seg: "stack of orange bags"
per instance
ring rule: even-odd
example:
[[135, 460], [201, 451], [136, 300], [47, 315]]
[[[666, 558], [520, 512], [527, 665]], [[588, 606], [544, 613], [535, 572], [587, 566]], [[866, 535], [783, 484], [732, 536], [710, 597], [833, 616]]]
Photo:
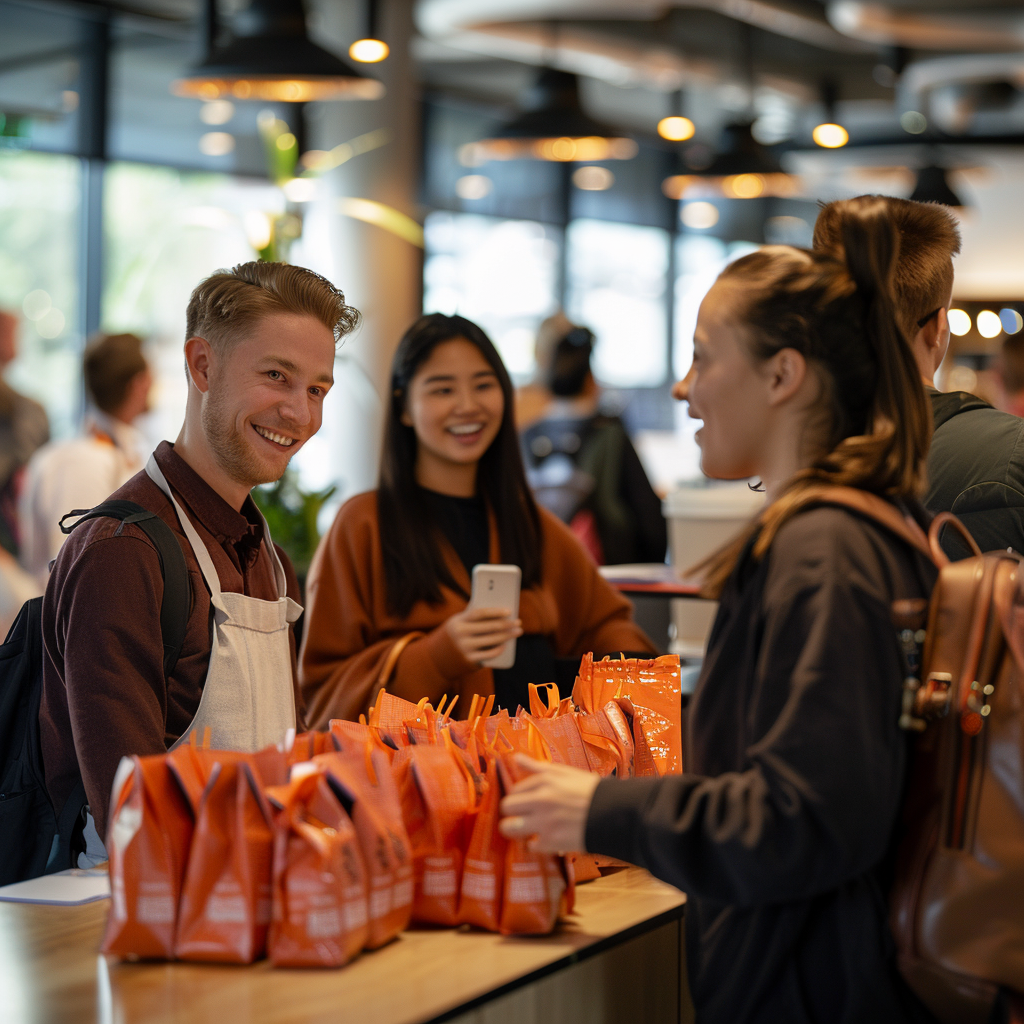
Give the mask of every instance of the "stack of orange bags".
[[366, 949], [381, 947], [413, 922], [438, 926], [469, 925], [507, 934], [547, 934], [572, 907], [575, 882], [594, 878], [608, 861], [584, 855], [560, 857], [532, 852], [525, 841], [506, 841], [498, 832], [500, 799], [526, 772], [513, 755], [520, 753], [609, 775], [654, 775], [681, 770], [679, 659], [593, 661], [585, 656], [571, 698], [561, 699], [554, 684], [530, 689], [530, 708], [492, 713], [494, 700], [475, 697], [464, 721], [450, 718], [455, 704], [411, 704], [384, 691], [361, 722], [333, 721], [329, 732], [300, 734], [286, 745], [250, 755], [204, 749], [194, 741], [160, 756], [124, 759], [115, 780], [108, 837], [112, 898], [103, 951], [131, 959], [185, 959], [246, 964], [267, 954], [276, 966], [341, 966]]

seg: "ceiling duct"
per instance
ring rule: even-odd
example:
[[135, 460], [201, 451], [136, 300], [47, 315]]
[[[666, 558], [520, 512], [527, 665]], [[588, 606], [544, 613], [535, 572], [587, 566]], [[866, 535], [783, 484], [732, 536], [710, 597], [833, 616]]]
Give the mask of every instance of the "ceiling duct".
[[887, 5], [859, 0], [836, 0], [827, 4], [827, 19], [835, 29], [849, 37], [880, 45], [906, 47], [915, 49], [996, 51], [1024, 45], [1024, 16], [1021, 12], [963, 11], [949, 14], [897, 12]]
[[[639, 85], [672, 92], [687, 84], [715, 84], [732, 77], [733, 69], [710, 60], [686, 56], [669, 47], [634, 42], [623, 36], [588, 28], [582, 23], [601, 20], [658, 21], [677, 5], [665, 0], [419, 0], [415, 15], [419, 31], [429, 39], [476, 53], [574, 72], [622, 86]], [[828, 50], [847, 52], [868, 52], [872, 47], [838, 32], [822, 18], [793, 11], [762, 0], [688, 0], [682, 6], [713, 11], [746, 24]], [[806, 88], [802, 83], [773, 80], [774, 87], [805, 99]]]

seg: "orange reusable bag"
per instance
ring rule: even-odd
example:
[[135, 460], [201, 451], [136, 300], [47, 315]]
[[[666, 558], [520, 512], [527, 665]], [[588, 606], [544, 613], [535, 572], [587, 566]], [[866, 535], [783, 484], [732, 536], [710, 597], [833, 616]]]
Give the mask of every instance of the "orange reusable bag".
[[[659, 772], [652, 753], [647, 743], [646, 736], [639, 715], [629, 699], [625, 697], [620, 697], [611, 703], [618, 706], [632, 735], [634, 752], [633, 774], [637, 776], [658, 776]], [[611, 710], [606, 705], [606, 713]]]
[[586, 770], [591, 770], [576, 714], [569, 713], [532, 720], [537, 730], [548, 744], [553, 761]]
[[[560, 915], [571, 911], [573, 891], [570, 887], [571, 877], [567, 872], [563, 859], [554, 855], [530, 852], [527, 839], [508, 840], [505, 853], [503, 897], [499, 931], [504, 935], [521, 934], [547, 934], [552, 931]], [[498, 767], [503, 788], [506, 793], [526, 774], [509, 755], [498, 755]]]
[[352, 746], [345, 750], [316, 756], [314, 761], [328, 773], [332, 786], [352, 820], [366, 867], [369, 892], [369, 929], [366, 947], [373, 949], [385, 944], [408, 926], [412, 909], [414, 891], [412, 854], [392, 769], [385, 754], [373, 744], [359, 748]]
[[122, 758], [112, 787], [111, 816], [106, 838], [112, 899], [102, 950], [131, 960], [145, 958], [172, 958], [179, 900], [193, 829], [192, 812], [163, 755]]
[[367, 883], [365, 870], [354, 827], [323, 771], [313, 770], [284, 787], [278, 787], [267, 794], [281, 809], [275, 823], [272, 918], [267, 943], [268, 955], [275, 966], [308, 967], [338, 967], [350, 961], [362, 950], [368, 934]]
[[626, 697], [631, 701], [640, 720], [647, 745], [651, 752], [660, 775], [682, 772], [681, 689], [679, 656], [668, 655], [649, 660], [637, 659], [605, 659], [595, 662], [591, 653], [583, 656], [572, 699], [584, 711], [595, 712], [617, 697]]
[[424, 843], [419, 851], [413, 846], [415, 882], [413, 919], [420, 922], [452, 926], [457, 925], [464, 853], [469, 837], [475, 805], [475, 794], [468, 776], [469, 767], [459, 763], [457, 754], [445, 744], [409, 747], [411, 773], [425, 810]]
[[[290, 749], [286, 753], [287, 765], [310, 761], [315, 755], [332, 751], [336, 748], [331, 732], [320, 732], [312, 731], [297, 734]], [[269, 782], [265, 785], [279, 785], [275, 782]]]
[[628, 756], [625, 752], [603, 709], [591, 713], [577, 713], [576, 720], [584, 746], [590, 770], [604, 777], [622, 773], [628, 768]]
[[175, 953], [178, 959], [238, 963], [250, 963], [264, 954], [271, 909], [273, 832], [271, 809], [258, 783], [253, 766], [243, 759], [214, 764], [199, 804], [181, 899]]
[[504, 862], [507, 843], [498, 830], [500, 802], [502, 795], [494, 754], [487, 757], [483, 794], [473, 826], [464, 862], [457, 922], [470, 924], [491, 931], [498, 931], [500, 926], [504, 875]]

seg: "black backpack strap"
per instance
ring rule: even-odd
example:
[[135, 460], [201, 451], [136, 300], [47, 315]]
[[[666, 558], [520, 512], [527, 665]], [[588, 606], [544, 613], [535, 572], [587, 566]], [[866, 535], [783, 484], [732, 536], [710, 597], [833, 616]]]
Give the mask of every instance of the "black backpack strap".
[[84, 851], [85, 843], [82, 835], [86, 820], [84, 812], [88, 803], [83, 782], [80, 777], [57, 818], [57, 830], [54, 837], [46, 868], [46, 874], [77, 866], [77, 854]]
[[[185, 559], [180, 544], [170, 528], [159, 515], [131, 501], [112, 500], [88, 510], [75, 510], [62, 517], [59, 528], [68, 535], [82, 523], [93, 518], [106, 517], [137, 525], [147, 534], [157, 550], [164, 580], [164, 592], [161, 606], [160, 617], [164, 651], [164, 673], [167, 678], [176, 664], [182, 647], [191, 606], [191, 588]], [[77, 517], [77, 522], [65, 527], [65, 520]]]

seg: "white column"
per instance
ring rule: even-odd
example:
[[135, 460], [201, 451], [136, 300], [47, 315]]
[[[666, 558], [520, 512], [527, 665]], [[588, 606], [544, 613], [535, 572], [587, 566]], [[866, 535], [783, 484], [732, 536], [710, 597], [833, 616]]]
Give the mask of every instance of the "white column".
[[[389, 134], [387, 144], [347, 161], [321, 178], [318, 198], [306, 208], [304, 239], [294, 258], [323, 273], [344, 290], [347, 301], [362, 312], [362, 326], [341, 345], [335, 369], [336, 387], [325, 403], [324, 427], [300, 456], [303, 475], [311, 486], [337, 481], [342, 499], [376, 486], [386, 397], [389, 390], [390, 362], [400, 337], [421, 311], [422, 250], [382, 228], [343, 215], [337, 211], [340, 197], [362, 198], [385, 204], [419, 221], [416, 201], [420, 153], [418, 94], [409, 48], [413, 27], [413, 0], [381, 0], [379, 33], [392, 50], [385, 62], [355, 66], [384, 82], [388, 93], [380, 100], [325, 103], [309, 123], [310, 146], [325, 150], [382, 128]], [[322, 2], [313, 19], [312, 37], [347, 59], [347, 46], [363, 33], [363, 5]]]

